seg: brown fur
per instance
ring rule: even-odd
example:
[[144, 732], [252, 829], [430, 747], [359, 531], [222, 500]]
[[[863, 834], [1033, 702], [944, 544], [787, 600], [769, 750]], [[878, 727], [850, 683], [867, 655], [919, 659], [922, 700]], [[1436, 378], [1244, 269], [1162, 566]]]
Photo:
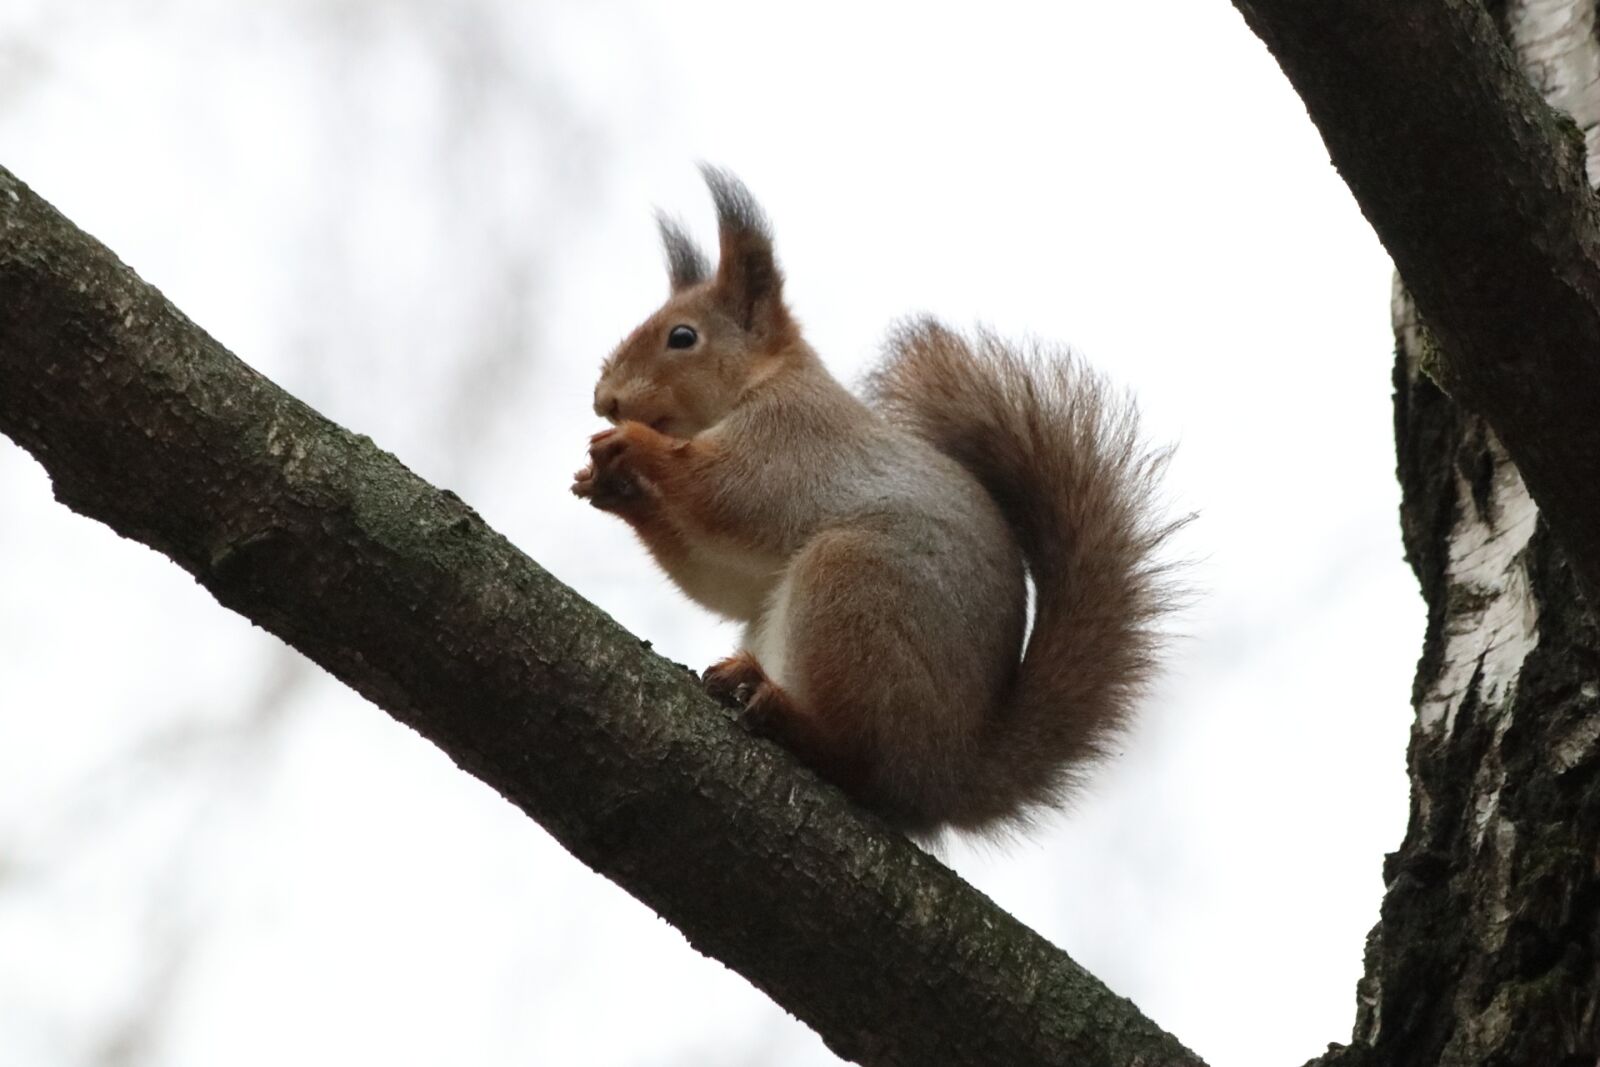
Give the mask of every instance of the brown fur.
[[1036, 588], [1035, 625], [1004, 712], [989, 724], [981, 772], [973, 776], [973, 813], [980, 822], [1014, 815], [1018, 809], [1059, 804], [1091, 763], [1106, 757], [1159, 664], [1162, 619], [1174, 607], [1176, 591], [1156, 551], [1183, 522], [1162, 520], [1154, 498], [1168, 452], [1146, 450], [1139, 441], [1135, 411], [1069, 353], [1019, 350], [991, 334], [979, 333], [975, 344], [930, 319], [905, 324], [890, 339], [887, 358], [870, 379], [868, 391], [888, 417], [907, 426], [970, 470], [999, 504], [1021, 546]]
[[869, 753], [852, 737], [848, 722], [826, 714], [826, 706], [820, 706], [816, 715], [799, 706], [789, 694], [767, 676], [751, 652], [742, 651], [708, 668], [702, 681], [708, 693], [719, 700], [743, 709], [742, 720], [752, 732], [779, 742], [814, 769], [855, 796], [863, 796], [867, 786]]
[[[706, 672], [709, 689], [741, 700], [751, 728], [784, 744], [806, 763], [911, 832], [990, 829], [1023, 823], [1034, 810], [1060, 802], [1124, 724], [1157, 663], [1159, 621], [1171, 600], [1155, 551], [1175, 526], [1155, 519], [1151, 498], [1163, 457], [1141, 449], [1132, 412], [1071, 357], [1021, 352], [984, 333], [973, 342], [928, 320], [896, 331], [863, 403], [835, 381], [801, 336], [786, 306], [766, 220], [745, 188], [725, 172], [706, 170], [719, 218], [720, 258], [714, 275], [686, 234], [664, 222], [672, 295], [604, 362], [595, 409], [617, 425], [591, 441], [591, 465], [578, 474], [573, 491], [628, 521], [669, 575], [694, 599], [746, 625], [744, 650]], [[1034, 632], [1023, 651], [1027, 570], [1038, 590]], [[692, 347], [669, 347], [675, 326], [695, 331]]]

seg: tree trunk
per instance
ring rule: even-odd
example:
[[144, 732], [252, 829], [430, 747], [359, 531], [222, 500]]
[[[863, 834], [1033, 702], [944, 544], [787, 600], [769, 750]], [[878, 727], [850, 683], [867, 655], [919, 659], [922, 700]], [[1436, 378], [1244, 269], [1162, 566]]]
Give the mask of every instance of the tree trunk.
[[1419, 368], [1424, 339], [1405, 293], [1397, 293], [1396, 413], [1407, 551], [1429, 604], [1428, 631], [1413, 693], [1417, 715], [1410, 748], [1411, 816], [1404, 843], [1385, 863], [1386, 897], [1368, 951], [1366, 976], [1361, 985], [1354, 1046], [1379, 1064], [1594, 1065], [1600, 1052], [1596, 1015], [1600, 836], [1600, 719], [1594, 715], [1600, 675], [1595, 629], [1581, 602], [1573, 575], [1504, 449], [1480, 417], [1462, 411]]
[[[1405, 547], [1429, 607], [1428, 629], [1414, 687], [1415, 720], [1409, 754], [1412, 795], [1408, 834], [1385, 865], [1386, 899], [1369, 943], [1352, 1044], [1323, 1058], [1330, 1064], [1592, 1067], [1600, 1056], [1600, 722], [1600, 645], [1565, 544], [1547, 523], [1486, 413], [1505, 414], [1461, 374], [1461, 362], [1477, 359], [1431, 329], [1398, 279], [1394, 298], [1396, 424]], [[1549, 102], [1573, 115], [1583, 131], [1590, 176], [1594, 175], [1600, 102], [1600, 57], [1593, 0], [1512, 0], [1494, 12], [1499, 33]], [[1506, 303], [1526, 279], [1508, 276], [1526, 264], [1510, 261], [1458, 261], [1458, 273], [1475, 273], [1494, 314], [1524, 321], [1533, 336], [1546, 327], [1538, 303]], [[1504, 352], [1525, 393], [1561, 392], [1568, 381]], [[1600, 484], [1558, 489], [1588, 497], [1560, 502], [1567, 512], [1589, 510], [1600, 497]], [[1480, 237], [1489, 224], [1465, 216], [1458, 224]], [[1483, 180], [1506, 189], [1519, 175], [1498, 173]], [[1512, 433], [1528, 447], [1528, 429], [1513, 418]], [[1417, 256], [1395, 253], [1403, 276]], [[1427, 196], [1447, 200], [1451, 190], [1433, 186]], [[1600, 427], [1600, 409], [1589, 408], [1586, 419]], [[1554, 422], [1542, 428], [1546, 438], [1562, 433]]]

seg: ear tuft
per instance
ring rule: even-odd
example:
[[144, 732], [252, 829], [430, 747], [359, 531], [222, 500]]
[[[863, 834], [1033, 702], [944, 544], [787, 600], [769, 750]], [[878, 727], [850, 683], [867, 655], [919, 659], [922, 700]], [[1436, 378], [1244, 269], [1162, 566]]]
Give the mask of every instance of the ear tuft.
[[782, 299], [782, 276], [776, 264], [769, 225], [764, 213], [744, 185], [728, 171], [702, 163], [700, 169], [715, 204], [719, 230], [719, 261], [717, 271], [717, 285], [722, 301], [746, 330], [777, 330], [789, 321]]
[[658, 212], [656, 218], [667, 257], [671, 291], [675, 293], [704, 281], [710, 277], [711, 271], [709, 263], [705, 255], [683, 228], [674, 219]]
[[763, 238], [770, 244], [771, 232], [767, 218], [745, 185], [729, 171], [701, 162], [699, 169], [713, 197], [719, 225], [719, 233], [746, 233]]

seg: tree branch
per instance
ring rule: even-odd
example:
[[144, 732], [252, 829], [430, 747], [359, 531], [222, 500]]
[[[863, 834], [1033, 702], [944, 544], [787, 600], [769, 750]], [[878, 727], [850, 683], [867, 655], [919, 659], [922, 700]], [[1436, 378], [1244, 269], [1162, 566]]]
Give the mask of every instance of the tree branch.
[[1336, 166], [1390, 254], [1448, 362], [1441, 378], [1462, 403], [1482, 413], [1512, 456], [1544, 516], [1569, 554], [1591, 605], [1600, 604], [1600, 332], [1600, 227], [1585, 170], [1585, 140], [1574, 122], [1545, 104], [1507, 47], [1481, 0], [1341, 0], [1311, 4], [1293, 0], [1235, 0], [1235, 5], [1270, 49], [1305, 103]]
[[676, 924], [697, 949], [726, 963], [818, 1031], [839, 1055], [871, 1064], [1199, 1064], [1198, 1059], [1064, 955], [904, 839], [862, 814], [772, 746], [752, 739], [701, 693], [690, 673], [663, 660], [511, 546], [453, 494], [430, 487], [369, 441], [329, 422], [232, 356], [101, 247], [0, 168], [0, 428], [44, 464], [62, 503], [170, 556], [224, 604], [274, 633], [434, 743], [545, 827], [573, 854]]

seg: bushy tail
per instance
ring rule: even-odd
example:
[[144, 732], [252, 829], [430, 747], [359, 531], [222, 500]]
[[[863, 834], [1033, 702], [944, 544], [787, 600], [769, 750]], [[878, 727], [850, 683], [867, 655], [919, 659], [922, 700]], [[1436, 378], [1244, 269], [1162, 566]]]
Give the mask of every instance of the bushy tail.
[[1185, 520], [1164, 520], [1154, 496], [1168, 453], [1141, 445], [1134, 407], [1068, 352], [1017, 349], [985, 331], [970, 340], [929, 319], [904, 324], [890, 339], [885, 360], [868, 382], [869, 394], [888, 417], [928, 440], [967, 468], [994, 497], [1019, 539], [1035, 589], [1035, 618], [1010, 701], [1000, 708], [980, 751], [965, 809], [950, 819], [955, 826], [972, 829], [1026, 821], [1032, 810], [1062, 802], [1090, 763], [1104, 756], [1154, 673], [1163, 637], [1158, 624], [1177, 599], [1169, 568], [1156, 558], [1157, 549]]

